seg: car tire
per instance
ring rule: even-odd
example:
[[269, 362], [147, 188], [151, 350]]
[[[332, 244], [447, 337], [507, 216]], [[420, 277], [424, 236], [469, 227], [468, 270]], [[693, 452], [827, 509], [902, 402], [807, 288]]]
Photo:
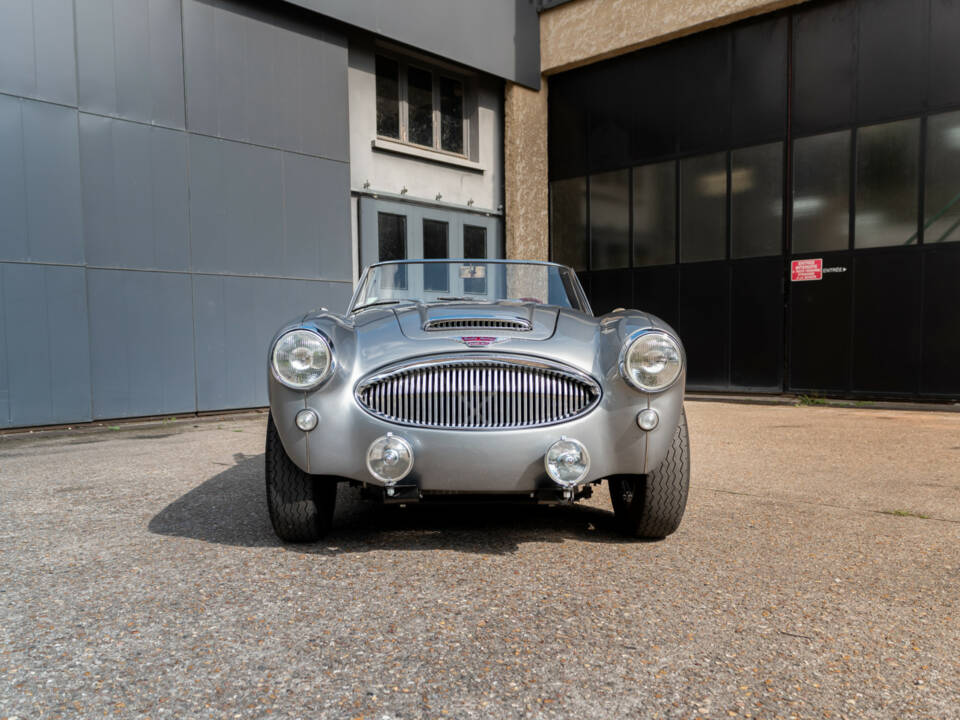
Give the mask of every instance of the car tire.
[[685, 508], [689, 489], [690, 461], [689, 441], [685, 414], [683, 410], [670, 447], [662, 463], [653, 471], [645, 475], [619, 475], [608, 478], [608, 485], [617, 523], [623, 532], [632, 537], [651, 539], [661, 539], [671, 534], [679, 527]]
[[293, 543], [306, 543], [313, 542], [323, 537], [330, 531], [336, 499], [337, 483], [333, 478], [310, 475], [299, 468], [287, 455], [271, 415], [268, 419], [266, 439], [265, 463], [266, 493], [270, 519], [276, 535], [283, 541]]

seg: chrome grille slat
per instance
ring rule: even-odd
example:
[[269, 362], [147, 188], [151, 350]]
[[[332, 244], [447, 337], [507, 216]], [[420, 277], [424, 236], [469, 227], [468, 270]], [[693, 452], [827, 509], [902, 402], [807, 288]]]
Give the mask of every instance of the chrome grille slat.
[[371, 414], [393, 422], [422, 427], [453, 429], [488, 429], [534, 427], [566, 422], [590, 411], [599, 402], [600, 386], [582, 373], [541, 361], [526, 360], [509, 357], [460, 356], [418, 362], [379, 374], [360, 383], [356, 395], [358, 402]]

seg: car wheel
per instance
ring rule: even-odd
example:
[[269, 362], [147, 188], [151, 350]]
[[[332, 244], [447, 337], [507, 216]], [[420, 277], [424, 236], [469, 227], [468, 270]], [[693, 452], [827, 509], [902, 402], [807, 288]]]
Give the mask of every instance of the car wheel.
[[304, 472], [289, 458], [283, 446], [271, 415], [268, 419], [266, 439], [265, 464], [266, 490], [269, 515], [276, 535], [285, 542], [313, 542], [326, 535], [330, 531], [336, 499], [337, 482], [332, 478], [314, 476]]
[[663, 462], [653, 471], [645, 475], [619, 475], [608, 478], [608, 484], [617, 523], [625, 533], [633, 537], [659, 539], [671, 534], [678, 528], [685, 509], [689, 486], [690, 460], [689, 443], [685, 413], [682, 412], [671, 446]]

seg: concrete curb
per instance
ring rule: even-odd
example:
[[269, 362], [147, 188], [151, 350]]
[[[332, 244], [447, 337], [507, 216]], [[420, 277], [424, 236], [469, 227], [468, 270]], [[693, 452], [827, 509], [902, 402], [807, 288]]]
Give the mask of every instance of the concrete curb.
[[952, 402], [869, 401], [781, 394], [777, 395], [734, 395], [693, 392], [686, 394], [685, 401], [694, 402], [712, 402], [734, 404], [744, 404], [769, 406], [821, 407], [853, 409], [940, 412], [960, 412], [960, 403]]

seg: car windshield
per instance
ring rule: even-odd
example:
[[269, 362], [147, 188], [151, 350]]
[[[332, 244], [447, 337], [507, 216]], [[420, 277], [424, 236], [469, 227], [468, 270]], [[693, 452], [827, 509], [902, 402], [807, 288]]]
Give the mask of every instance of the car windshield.
[[497, 261], [457, 260], [440, 261], [400, 261], [373, 265], [367, 271], [354, 297], [352, 311], [372, 306], [414, 302], [432, 303], [451, 302], [492, 303], [502, 301], [527, 302], [571, 308], [586, 312], [587, 308], [585, 297], [575, 274], [568, 268], [551, 264]]

